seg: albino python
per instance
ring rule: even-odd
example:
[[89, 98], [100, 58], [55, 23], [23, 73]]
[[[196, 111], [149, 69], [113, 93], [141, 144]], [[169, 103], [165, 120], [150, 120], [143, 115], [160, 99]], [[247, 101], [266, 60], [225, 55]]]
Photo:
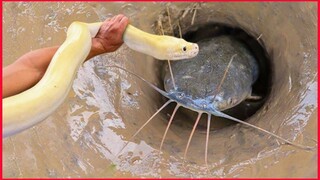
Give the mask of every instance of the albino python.
[[[7, 137], [18, 133], [33, 126], [42, 121], [56, 110], [63, 102], [70, 90], [77, 71], [86, 58], [90, 51], [91, 47], [91, 38], [95, 37], [102, 23], [93, 23], [89, 24], [80, 22], [73, 22], [69, 27], [67, 33], [67, 38], [55, 54], [47, 69], [42, 79], [33, 87], [19, 94], [3, 99], [3, 137]], [[199, 50], [198, 45], [194, 43], [190, 43], [182, 39], [169, 36], [161, 36], [149, 34], [138, 29], [129, 24], [126, 29], [123, 36], [123, 40], [126, 45], [132, 49], [154, 57], [160, 60], [178, 60], [187, 58], [191, 58], [197, 55]]]

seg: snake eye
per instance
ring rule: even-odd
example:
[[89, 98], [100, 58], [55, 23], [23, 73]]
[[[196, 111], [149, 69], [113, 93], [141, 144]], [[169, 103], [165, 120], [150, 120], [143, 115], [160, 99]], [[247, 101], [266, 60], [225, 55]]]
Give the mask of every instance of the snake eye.
[[182, 51], [186, 51], [187, 49], [185, 45], [182, 49], [184, 50]]

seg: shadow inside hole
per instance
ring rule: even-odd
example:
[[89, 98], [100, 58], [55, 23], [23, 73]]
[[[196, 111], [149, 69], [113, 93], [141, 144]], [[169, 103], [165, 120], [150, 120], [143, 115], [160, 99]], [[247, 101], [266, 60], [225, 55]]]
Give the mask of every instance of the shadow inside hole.
[[[199, 26], [192, 26], [186, 29], [186, 33], [183, 33], [183, 38], [188, 41], [196, 43], [204, 39], [213, 38], [223, 35], [231, 36], [242, 43], [252, 54], [255, 58], [258, 64], [259, 68], [259, 74], [258, 78], [252, 87], [252, 95], [261, 97], [261, 100], [251, 100], [247, 99], [242, 102], [236, 106], [227, 110], [223, 111], [225, 113], [229, 115], [242, 120], [246, 120], [258, 111], [263, 105], [266, 101], [269, 94], [271, 90], [272, 79], [271, 78], [271, 62], [268, 55], [264, 49], [263, 44], [262, 37], [259, 39], [254, 38], [240, 28], [228, 26], [220, 23], [212, 23]], [[177, 112], [173, 124], [179, 126], [186, 128], [192, 128], [196, 120], [198, 113], [188, 109], [181, 107]], [[213, 130], [223, 129], [225, 127], [236, 124], [236, 122], [223, 118], [212, 116], [212, 122], [210, 125], [210, 129]], [[202, 130], [206, 130], [207, 124], [207, 115], [202, 115], [198, 125], [198, 129]], [[171, 105], [164, 113], [171, 115], [175, 105]], [[175, 28], [174, 32], [175, 36], [179, 37], [179, 30]], [[163, 68], [167, 68], [166, 64]], [[168, 119], [170, 118], [168, 115]]]

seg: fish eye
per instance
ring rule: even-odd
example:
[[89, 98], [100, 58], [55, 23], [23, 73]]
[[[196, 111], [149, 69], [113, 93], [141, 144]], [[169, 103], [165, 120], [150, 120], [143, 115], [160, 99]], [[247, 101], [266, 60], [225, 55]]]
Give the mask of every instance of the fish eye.
[[187, 49], [185, 45], [182, 49], [184, 50], [182, 51], [186, 51]]

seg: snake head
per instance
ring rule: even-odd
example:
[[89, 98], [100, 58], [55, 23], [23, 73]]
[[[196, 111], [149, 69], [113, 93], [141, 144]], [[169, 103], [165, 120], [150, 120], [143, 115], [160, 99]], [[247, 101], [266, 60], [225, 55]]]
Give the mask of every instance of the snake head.
[[196, 56], [198, 54], [199, 50], [199, 46], [195, 43], [188, 42], [183, 39], [169, 36], [162, 36], [162, 40], [161, 43], [162, 49], [166, 52], [162, 52], [163, 55], [166, 55], [166, 57], [162, 59], [175, 60], [179, 60], [192, 58]]
[[183, 39], [177, 39], [174, 46], [169, 49], [168, 50], [171, 57], [169, 60], [179, 60], [192, 58], [194, 57], [198, 54], [199, 50], [199, 46], [195, 43], [188, 42]]

